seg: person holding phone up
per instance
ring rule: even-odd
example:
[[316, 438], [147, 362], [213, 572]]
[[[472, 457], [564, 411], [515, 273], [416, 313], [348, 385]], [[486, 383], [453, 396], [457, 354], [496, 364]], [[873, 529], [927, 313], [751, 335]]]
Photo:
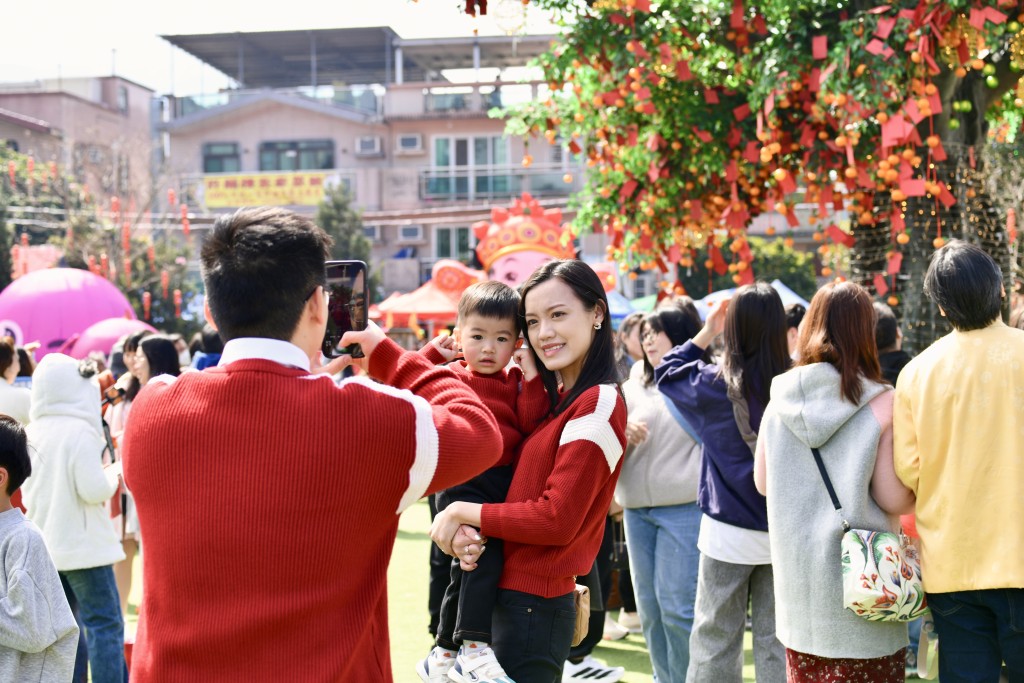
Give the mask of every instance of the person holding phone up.
[[358, 376], [336, 385], [330, 376], [354, 362], [346, 355], [319, 367], [328, 314], [325, 263], [331, 239], [308, 218], [281, 208], [245, 208], [217, 220], [201, 251], [207, 318], [226, 341], [219, 366], [164, 382], [152, 381], [138, 394], [125, 437], [124, 479], [135, 495], [147, 555], [142, 606], [131, 674], [134, 682], [214, 680], [221, 682], [300, 678], [304, 681], [391, 681], [386, 574], [401, 512], [423, 495], [468, 480], [494, 463], [502, 449], [495, 419], [472, 390], [446, 368], [436, 367], [420, 354], [405, 352], [374, 325], [343, 335], [342, 345], [359, 344], [365, 357], [357, 362], [382, 384]]

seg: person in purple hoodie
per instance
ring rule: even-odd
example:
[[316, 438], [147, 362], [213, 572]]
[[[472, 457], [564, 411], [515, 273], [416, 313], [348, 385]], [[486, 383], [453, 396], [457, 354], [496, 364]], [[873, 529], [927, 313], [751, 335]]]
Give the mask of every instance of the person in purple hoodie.
[[[752, 604], [754, 662], [757, 682], [778, 683], [786, 680], [784, 649], [776, 637], [773, 579], [767, 521], [766, 499], [756, 490], [753, 476], [756, 436], [769, 395], [772, 379], [789, 368], [786, 316], [779, 294], [767, 283], [760, 282], [737, 289], [732, 299], [712, 310], [698, 335], [666, 354], [654, 373], [659, 390], [669, 398], [703, 441], [698, 488], [698, 505], [703, 513], [698, 538], [700, 557], [694, 624], [690, 642], [690, 660], [687, 683], [738, 683], [742, 682], [743, 640], [748, 602]], [[718, 337], [722, 337], [722, 352], [718, 364], [705, 363], [701, 357]]]

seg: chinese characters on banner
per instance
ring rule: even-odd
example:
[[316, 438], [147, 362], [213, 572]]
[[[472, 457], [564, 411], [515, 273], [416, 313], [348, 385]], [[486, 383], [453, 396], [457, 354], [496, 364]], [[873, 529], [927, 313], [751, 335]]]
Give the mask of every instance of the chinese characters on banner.
[[206, 176], [203, 180], [204, 188], [204, 202], [207, 208], [226, 208], [248, 206], [275, 206], [298, 205], [310, 206], [319, 204], [323, 200], [325, 181], [329, 173], [325, 172], [284, 172], [282, 173], [268, 173]]

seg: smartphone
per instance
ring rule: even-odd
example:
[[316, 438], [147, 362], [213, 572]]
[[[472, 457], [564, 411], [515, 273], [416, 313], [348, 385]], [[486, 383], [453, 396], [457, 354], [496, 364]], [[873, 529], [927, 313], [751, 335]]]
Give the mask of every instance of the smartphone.
[[363, 354], [358, 344], [340, 346], [341, 337], [348, 331], [361, 331], [366, 328], [368, 319], [368, 270], [365, 262], [354, 260], [343, 260], [325, 262], [326, 276], [325, 290], [328, 296], [328, 318], [326, 331], [322, 344], [322, 352], [325, 357], [334, 358], [344, 355], [350, 355], [355, 358], [362, 358]]

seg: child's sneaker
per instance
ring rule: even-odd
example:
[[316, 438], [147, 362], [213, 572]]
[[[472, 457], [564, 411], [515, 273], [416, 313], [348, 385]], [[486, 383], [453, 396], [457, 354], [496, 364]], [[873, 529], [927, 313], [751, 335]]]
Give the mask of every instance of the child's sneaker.
[[610, 614], [606, 612], [603, 633], [603, 639], [612, 641], [619, 640], [626, 637], [629, 633], [629, 630], [611, 618]]
[[424, 683], [449, 683], [448, 673], [454, 665], [456, 660], [454, 651], [446, 650], [436, 646], [425, 659], [417, 662], [416, 669], [419, 676]]
[[487, 646], [482, 648], [463, 646], [460, 650], [453, 666], [448, 672], [449, 679], [458, 683], [515, 683], [507, 675], [498, 661], [491, 647]]
[[627, 629], [628, 633], [634, 634], [642, 632], [642, 624], [638, 612], [628, 612], [623, 609], [620, 612], [617, 622], [619, 625]]
[[564, 666], [562, 678], [563, 683], [572, 683], [580, 681], [598, 681], [602, 683], [613, 683], [619, 681], [625, 673], [624, 667], [610, 667], [587, 655], [578, 665], [567, 660]]

